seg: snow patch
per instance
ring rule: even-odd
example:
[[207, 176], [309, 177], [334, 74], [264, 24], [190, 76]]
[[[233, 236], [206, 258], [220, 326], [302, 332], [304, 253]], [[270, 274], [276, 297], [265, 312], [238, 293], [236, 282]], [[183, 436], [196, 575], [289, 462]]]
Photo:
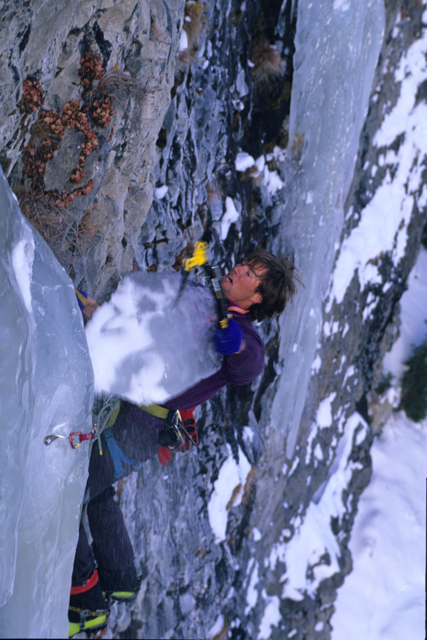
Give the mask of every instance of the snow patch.
[[269, 193], [273, 195], [279, 190], [283, 188], [284, 184], [280, 177], [277, 171], [270, 171], [266, 165], [264, 171], [264, 184], [269, 192]]
[[237, 222], [239, 218], [239, 214], [234, 203], [233, 199], [230, 197], [226, 197], [225, 205], [226, 207], [226, 211], [221, 221], [221, 240], [225, 240], [228, 234], [229, 229], [232, 224]]
[[[231, 446], [227, 444], [228, 456], [220, 468], [219, 475], [214, 484], [214, 488], [208, 506], [208, 513], [210, 525], [215, 537], [215, 542], [218, 544], [226, 539], [226, 531], [228, 515], [227, 507], [234, 495], [232, 506], [238, 506], [241, 502], [245, 484], [249, 473], [251, 469], [251, 465], [246, 457], [240, 447], [238, 448], [239, 458], [238, 464], [232, 454]], [[240, 489], [236, 490], [240, 484]]]
[[183, 51], [187, 49], [188, 47], [188, 37], [186, 32], [184, 31], [186, 30], [182, 30], [181, 33], [179, 47], [179, 51]]
[[326, 428], [331, 426], [333, 417], [332, 414], [332, 402], [334, 401], [337, 394], [333, 392], [326, 398], [320, 402], [316, 415], [316, 424], [321, 428]]
[[393, 346], [391, 351], [386, 354], [384, 360], [384, 370], [393, 374], [397, 380], [401, 377], [405, 369], [404, 363], [410, 356], [412, 352], [412, 345], [421, 345], [427, 334], [427, 296], [427, 252], [422, 246], [417, 261], [412, 270], [408, 279], [408, 289], [401, 298], [401, 319], [400, 336]]
[[[355, 413], [347, 421], [344, 434], [338, 446], [335, 459], [324, 487], [323, 492], [317, 503], [310, 503], [304, 518], [296, 518], [294, 523], [295, 533], [290, 541], [276, 548], [274, 557], [286, 563], [286, 573], [281, 577], [284, 583], [282, 598], [289, 598], [296, 601], [302, 600], [306, 594], [314, 596], [321, 581], [340, 571], [338, 560], [341, 553], [339, 544], [330, 527], [331, 517], [341, 518], [347, 509], [342, 500], [342, 492], [348, 485], [355, 467], [354, 463], [348, 460], [353, 444], [354, 433], [360, 424], [367, 430], [367, 426], [360, 414]], [[274, 558], [270, 553], [270, 569], [275, 570]]]
[[371, 449], [373, 473], [370, 483], [361, 496], [349, 546], [353, 560], [353, 570], [339, 590], [335, 605], [336, 611], [332, 619], [332, 640], [358, 640], [362, 638], [369, 640], [424, 640], [425, 570], [425, 480], [424, 476], [426, 425], [416, 426], [405, 418], [402, 413], [390, 419]]
[[319, 355], [317, 355], [311, 366], [311, 371], [312, 375], [318, 373], [320, 369], [322, 363], [321, 359]]
[[254, 158], [250, 155], [244, 152], [241, 152], [237, 154], [235, 162], [236, 171], [243, 172], [252, 167], [255, 163]]
[[224, 617], [221, 613], [217, 619], [213, 626], [210, 628], [206, 635], [206, 640], [213, 640], [213, 638], [217, 635], [224, 629], [225, 623]]
[[160, 187], [155, 189], [154, 194], [154, 198], [155, 196], [156, 200], [161, 200], [164, 198], [168, 191], [168, 186], [164, 185]]
[[257, 542], [262, 539], [262, 535], [258, 528], [254, 527], [252, 531], [253, 537], [255, 542]]
[[256, 586], [259, 580], [259, 567], [258, 563], [252, 557], [248, 566], [248, 575], [250, 575], [250, 579], [246, 595], [246, 599], [247, 605], [245, 609], [245, 615], [248, 615], [249, 611], [256, 605], [258, 598], [258, 591], [256, 590]]
[[267, 640], [271, 637], [272, 629], [275, 625], [277, 627], [281, 619], [280, 608], [280, 600], [278, 596], [267, 596], [264, 589], [263, 595], [267, 603], [260, 624], [258, 635], [258, 640]]

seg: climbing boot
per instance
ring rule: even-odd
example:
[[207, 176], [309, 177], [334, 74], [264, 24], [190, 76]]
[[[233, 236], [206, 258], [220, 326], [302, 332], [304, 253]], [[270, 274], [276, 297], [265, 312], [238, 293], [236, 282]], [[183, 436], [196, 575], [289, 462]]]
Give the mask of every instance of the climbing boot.
[[97, 570], [91, 576], [83, 585], [77, 586], [73, 586], [70, 593], [69, 616], [69, 638], [83, 631], [90, 633], [96, 632], [104, 628], [107, 624], [110, 611], [107, 600], [102, 591]]
[[100, 580], [104, 596], [109, 602], [113, 601], [122, 602], [134, 602], [140, 589], [142, 579], [146, 577], [147, 573], [137, 576], [135, 567], [133, 565], [122, 571], [116, 571], [99, 568]]

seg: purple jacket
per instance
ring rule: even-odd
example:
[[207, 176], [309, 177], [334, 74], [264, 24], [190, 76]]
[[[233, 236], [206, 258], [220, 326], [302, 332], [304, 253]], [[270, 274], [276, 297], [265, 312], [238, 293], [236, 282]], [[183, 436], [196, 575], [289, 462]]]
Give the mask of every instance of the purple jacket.
[[245, 343], [245, 347], [242, 352], [224, 357], [222, 365], [219, 371], [207, 378], [202, 380], [194, 386], [178, 396], [166, 402], [164, 406], [171, 409], [191, 409], [207, 401], [228, 383], [240, 385], [248, 384], [263, 372], [264, 364], [264, 345], [262, 339], [254, 328], [248, 314], [244, 315], [231, 311], [233, 316], [239, 324], [243, 332]]
[[[245, 342], [245, 347], [242, 352], [224, 357], [221, 369], [209, 377], [202, 380], [188, 390], [165, 403], [164, 406], [170, 409], [177, 409], [182, 410], [191, 409], [207, 401], [228, 383], [242, 385], [252, 382], [256, 377], [262, 373], [264, 366], [264, 344], [260, 336], [254, 328], [248, 314], [244, 315], [231, 311], [233, 316], [242, 328]], [[164, 421], [147, 413], [135, 405], [129, 405], [132, 413], [136, 419], [146, 426], [161, 432], [164, 427]]]

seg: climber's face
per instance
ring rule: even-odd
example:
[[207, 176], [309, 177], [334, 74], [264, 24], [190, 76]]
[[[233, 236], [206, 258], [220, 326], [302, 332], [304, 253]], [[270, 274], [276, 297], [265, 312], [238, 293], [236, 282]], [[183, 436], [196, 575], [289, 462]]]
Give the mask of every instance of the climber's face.
[[257, 266], [251, 266], [245, 262], [243, 264], [237, 265], [226, 275], [221, 280], [221, 287], [226, 298], [231, 302], [238, 305], [243, 309], [247, 310], [254, 304], [259, 304], [262, 300], [262, 296], [256, 290], [260, 282], [260, 277], [266, 272], [265, 268]]

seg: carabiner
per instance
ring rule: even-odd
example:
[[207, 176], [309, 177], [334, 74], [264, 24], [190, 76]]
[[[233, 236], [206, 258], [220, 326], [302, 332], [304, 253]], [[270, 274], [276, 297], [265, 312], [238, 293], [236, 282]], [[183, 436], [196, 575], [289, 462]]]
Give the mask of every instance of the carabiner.
[[70, 444], [73, 449], [77, 449], [81, 444], [84, 441], [91, 440], [95, 437], [93, 432], [88, 433], [76, 432], [71, 432], [69, 435], [69, 440]]

